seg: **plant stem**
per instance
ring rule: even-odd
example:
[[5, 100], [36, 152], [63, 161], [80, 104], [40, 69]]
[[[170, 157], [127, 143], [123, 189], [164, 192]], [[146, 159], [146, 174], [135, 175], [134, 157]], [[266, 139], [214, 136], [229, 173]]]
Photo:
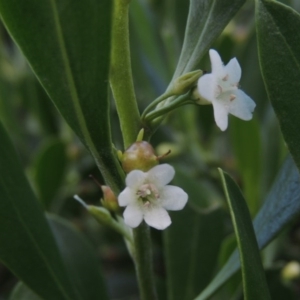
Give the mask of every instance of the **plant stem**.
[[156, 300], [157, 298], [154, 280], [152, 262], [152, 248], [149, 246], [151, 245], [150, 230], [148, 226], [144, 221], [140, 226], [133, 230], [134, 241], [135, 247], [135, 264], [138, 281], [139, 285], [140, 293], [141, 300]]
[[186, 104], [194, 104], [195, 102], [190, 100], [190, 93], [185, 94], [177, 98], [171, 102], [167, 105], [155, 110], [151, 112], [145, 116], [145, 121], [148, 122], [169, 112], [175, 109], [176, 108]]
[[[111, 58], [110, 81], [111, 86], [115, 100], [118, 113], [123, 137], [124, 147], [127, 148], [136, 141], [137, 136], [141, 126], [140, 118], [135, 96], [132, 76], [130, 55], [129, 42], [128, 15], [128, 8], [130, 0], [114, 0], [113, 24], [112, 33], [112, 47]], [[157, 300], [152, 267], [152, 255], [150, 233], [148, 226], [143, 222], [138, 228], [134, 229], [133, 233], [134, 245], [134, 259], [141, 297], [141, 300]]]
[[135, 141], [140, 128], [140, 118], [135, 95], [132, 76], [129, 41], [129, 25], [128, 18], [129, 0], [114, 0], [112, 35], [111, 64], [110, 69], [110, 82], [116, 105], [119, 117], [125, 150]]
[[156, 106], [164, 100], [172, 96], [172, 93], [168, 92], [167, 92], [163, 94], [157, 98], [152, 102], [148, 105], [142, 114], [141, 119], [144, 119], [147, 114], [150, 110]]

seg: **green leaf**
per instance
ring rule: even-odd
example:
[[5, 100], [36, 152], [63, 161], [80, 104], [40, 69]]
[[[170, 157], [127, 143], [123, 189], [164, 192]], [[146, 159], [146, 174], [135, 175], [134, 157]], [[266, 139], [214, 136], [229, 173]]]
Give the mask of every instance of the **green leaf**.
[[281, 129], [285, 140], [298, 168], [300, 168], [300, 137], [299, 133], [300, 123], [299, 115], [300, 111], [300, 100], [299, 96], [300, 84], [300, 34], [299, 30], [294, 30], [300, 26], [300, 15], [292, 9], [280, 3], [273, 1], [264, 1], [258, 0], [256, 8], [257, 32], [259, 54], [261, 69], [268, 96], [271, 101], [280, 124]]
[[0, 260], [19, 278], [29, 287], [46, 300], [69, 300], [80, 299], [76, 293], [74, 287], [70, 282], [51, 231], [47, 223], [40, 206], [35, 197], [23, 173], [21, 165], [14, 148], [5, 131], [0, 123], [0, 138], [1, 142], [0, 153], [0, 193], [1, 197], [0, 204]]
[[288, 153], [288, 150], [285, 143], [276, 117], [274, 111], [270, 109], [269, 113], [265, 119], [263, 128], [263, 157], [262, 161], [263, 163], [262, 167], [263, 173], [262, 175], [263, 179], [263, 183], [262, 185], [264, 189], [263, 193], [267, 192], [275, 178], [278, 171]]
[[245, 0], [234, 0], [230, 1], [214, 0], [191, 0], [190, 3], [189, 14], [186, 29], [184, 42], [178, 64], [173, 78], [176, 78], [183, 74], [194, 70], [197, 66], [202, 58], [214, 41], [221, 33], [224, 28], [234, 15], [241, 7], [245, 2]]
[[231, 122], [230, 131], [233, 148], [237, 162], [238, 169], [242, 177], [243, 184], [245, 195], [252, 216], [253, 214], [254, 216], [259, 209], [261, 197], [261, 176], [262, 156], [260, 129], [258, 121], [255, 118], [249, 122], [245, 122], [236, 118], [232, 118]]
[[64, 143], [57, 139], [51, 139], [44, 145], [38, 154], [34, 170], [35, 172], [34, 176], [36, 187], [38, 194], [39, 198], [42, 202], [46, 208], [50, 208], [53, 199], [56, 195], [63, 181], [66, 166], [67, 162], [66, 151]]
[[38, 296], [23, 283], [21, 282], [19, 282], [15, 287], [10, 296], [9, 300], [44, 300]]
[[[108, 299], [101, 272], [100, 260], [96, 255], [94, 250], [82, 234], [70, 223], [55, 215], [48, 215], [47, 218], [57, 243], [68, 273], [72, 281], [77, 287], [82, 299], [87, 300], [101, 299], [102, 300]], [[9, 300], [39, 300], [42, 298], [39, 297], [32, 291], [22, 283], [20, 282], [15, 288]]]
[[141, 56], [145, 56], [148, 58], [149, 62], [148, 61], [149, 66], [155, 70], [157, 74], [163, 78], [159, 78], [165, 83], [168, 78], [168, 69], [166, 65], [166, 60], [163, 56], [160, 47], [157, 46], [161, 43], [157, 29], [153, 16], [151, 16], [151, 12], [145, 4], [141, 1], [132, 1], [130, 7], [130, 12], [131, 20], [133, 25], [131, 29], [136, 34], [136, 38], [139, 43], [138, 48]]
[[108, 82], [111, 25], [112, 5], [112, 0], [95, 1], [91, 0], [82, 1], [60, 0], [46, 0], [42, 1], [30, 0], [21, 2], [17, 0], [6, 1], [0, 0], [0, 11], [4, 24], [22, 51], [36, 75], [61, 114], [91, 152], [108, 185], [117, 191], [122, 184], [118, 171], [119, 165], [113, 154], [110, 132], [109, 117]]
[[66, 269], [72, 282], [77, 288], [81, 296], [81, 299], [88, 300], [92, 300], [99, 299], [104, 300], [108, 299], [101, 270], [100, 258], [96, 256], [96, 252], [95, 251], [83, 235], [70, 223], [57, 216], [52, 215], [48, 215], [48, 221], [53, 233], [66, 267]]
[[[268, 243], [274, 239], [279, 232], [300, 212], [300, 180], [298, 171], [291, 157], [288, 157], [276, 179], [262, 207], [255, 218], [253, 224], [259, 248], [260, 249], [264, 248]], [[201, 300], [207, 299], [217, 291], [240, 267], [239, 259], [237, 249], [231, 256], [224, 267], [219, 272], [213, 280], [196, 299]]]
[[224, 173], [220, 168], [219, 170], [220, 174], [232, 221], [237, 241], [241, 265], [243, 281], [244, 298], [251, 300], [264, 300], [271, 299], [269, 293], [265, 275], [261, 260], [258, 246], [252, 224], [251, 216], [244, 198], [239, 188], [228, 174]]
[[223, 219], [224, 214], [222, 210], [217, 210], [208, 214], [200, 214], [195, 212], [188, 204], [182, 211], [171, 213], [172, 224], [168, 229], [164, 231], [164, 237], [167, 277], [167, 284], [168, 300], [189, 300], [196, 296], [209, 282], [213, 276], [213, 272], [217, 262], [216, 257], [219, 251], [221, 243], [224, 233], [222, 229]]
[[23, 78], [20, 85], [20, 92], [24, 102], [27, 102], [27, 109], [34, 114], [34, 116], [38, 122], [39, 127], [41, 131], [40, 133], [49, 136], [58, 136], [59, 132], [60, 120], [57, 112], [54, 106], [49, 97], [40, 83], [35, 76], [35, 75], [30, 73], [27, 77]]

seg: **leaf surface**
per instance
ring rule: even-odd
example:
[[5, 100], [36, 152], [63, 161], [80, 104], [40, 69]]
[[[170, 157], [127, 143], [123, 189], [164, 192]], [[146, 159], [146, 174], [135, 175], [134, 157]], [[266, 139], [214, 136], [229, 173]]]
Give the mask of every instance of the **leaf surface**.
[[[274, 239], [279, 232], [300, 212], [300, 179], [298, 171], [291, 157], [288, 157], [281, 169], [262, 207], [255, 218], [253, 222], [254, 229], [259, 248], [260, 249], [264, 248], [268, 243]], [[240, 267], [239, 259], [237, 249], [230, 257], [225, 265], [200, 295], [194, 299], [201, 300], [207, 299], [215, 293]]]
[[100, 258], [96, 256], [96, 252], [83, 235], [69, 222], [55, 215], [48, 215], [47, 218], [64, 262], [66, 266], [66, 269], [73, 283], [77, 288], [81, 296], [81, 299], [88, 300], [93, 300], [97, 299], [106, 300], [108, 299], [105, 286], [100, 262]]
[[299, 93], [300, 87], [300, 31], [294, 29], [300, 27], [300, 16], [296, 11], [285, 5], [278, 2], [265, 0], [260, 0], [256, 2], [256, 16], [257, 32], [258, 48], [261, 70], [268, 95], [276, 114], [285, 140], [298, 168], [300, 168], [300, 137], [299, 133], [300, 123], [300, 97]]
[[[48, 215], [47, 218], [64, 261], [66, 268], [72, 281], [77, 287], [81, 295], [81, 299], [88, 300], [100, 299], [103, 300], [108, 299], [104, 285], [99, 258], [95, 255], [95, 251], [81, 233], [70, 223], [55, 215]], [[19, 282], [12, 293], [10, 300], [39, 300], [42, 299], [38, 296], [23, 283]]]
[[243, 284], [244, 298], [250, 300], [266, 300], [271, 299], [268, 288], [264, 271], [261, 260], [258, 246], [255, 235], [249, 210], [240, 189], [228, 174], [219, 169], [220, 174], [232, 221], [237, 241], [239, 253], [242, 272]]
[[237, 162], [238, 170], [242, 177], [246, 200], [250, 209], [251, 215], [255, 215], [260, 207], [261, 191], [262, 155], [261, 157], [262, 149], [260, 132], [259, 121], [255, 118], [248, 122], [234, 118], [231, 121], [230, 131], [233, 148]]
[[113, 1], [109, 0], [98, 1], [90, 0], [82, 1], [60, 0], [50, 0], [38, 1], [34, 0], [22, 1], [14, 0], [8, 1], [0, 0], [0, 14], [5, 25], [27, 59], [31, 67], [57, 108], [70, 126], [91, 152], [108, 185], [117, 190], [122, 184], [118, 171], [119, 165], [113, 154], [110, 132], [109, 115], [108, 84], [111, 24], [112, 6]]
[[179, 61], [173, 78], [176, 78], [183, 74], [194, 70], [197, 66], [214, 41], [221, 33], [224, 28], [234, 15], [241, 7], [245, 2], [245, 0], [221, 1], [223, 0], [191, 0], [190, 5], [188, 19], [186, 27], [185, 37]]
[[64, 143], [58, 139], [52, 139], [47, 142], [42, 148], [38, 154], [34, 170], [35, 175], [34, 177], [39, 198], [47, 209], [50, 207], [53, 199], [57, 193], [62, 184], [65, 172], [67, 162], [66, 151]]
[[167, 288], [168, 300], [189, 300], [196, 296], [209, 282], [213, 275], [213, 271], [216, 264], [216, 257], [220, 247], [224, 232], [219, 228], [222, 228], [223, 214], [222, 210], [216, 210], [208, 214], [200, 214], [195, 212], [188, 204], [182, 211], [171, 213], [172, 225], [164, 231], [164, 237], [167, 277]]
[[66, 272], [59, 252], [51, 231], [48, 225], [41, 208], [33, 193], [23, 172], [21, 164], [17, 156], [17, 154], [2, 125], [0, 123], [0, 138], [1, 142], [0, 153], [0, 239], [0, 259], [14, 274], [39, 295], [46, 300], [68, 300], [81, 299], [72, 285]]

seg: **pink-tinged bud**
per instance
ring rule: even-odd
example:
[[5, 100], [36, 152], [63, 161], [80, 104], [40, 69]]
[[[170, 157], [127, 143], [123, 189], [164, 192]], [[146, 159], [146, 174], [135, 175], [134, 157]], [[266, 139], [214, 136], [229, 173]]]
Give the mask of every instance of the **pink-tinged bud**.
[[155, 154], [155, 152], [153, 148], [148, 142], [144, 141], [138, 141], [133, 144], [123, 153], [122, 158], [122, 166], [125, 172], [128, 173], [132, 171], [133, 170], [140, 170], [145, 172], [149, 170], [158, 164], [158, 158]]
[[101, 201], [103, 206], [110, 211], [112, 211], [117, 212], [119, 209], [118, 201], [115, 195], [111, 189], [110, 187], [103, 185], [101, 187], [103, 194], [103, 198]]

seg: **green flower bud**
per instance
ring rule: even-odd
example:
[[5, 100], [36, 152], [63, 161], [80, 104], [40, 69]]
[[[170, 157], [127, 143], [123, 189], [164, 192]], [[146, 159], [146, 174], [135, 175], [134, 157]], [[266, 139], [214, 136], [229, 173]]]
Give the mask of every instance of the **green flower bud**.
[[123, 154], [121, 163], [124, 170], [127, 174], [133, 170], [140, 170], [145, 172], [149, 170], [158, 164], [158, 159], [153, 148], [148, 142], [144, 141], [138, 141], [131, 145]]
[[107, 209], [103, 207], [99, 207], [91, 205], [87, 205], [78, 195], [74, 195], [74, 199], [78, 201], [97, 221], [99, 223], [102, 225], [107, 226], [111, 228], [125, 237], [128, 243], [129, 243], [130, 249], [132, 249], [133, 240], [132, 235], [132, 231], [121, 221], [122, 219], [117, 216], [118, 221], [115, 220]]
[[197, 84], [198, 79], [202, 76], [203, 72], [204, 71], [199, 70], [195, 70], [197, 71], [190, 72], [183, 75], [174, 80], [173, 85], [170, 91], [173, 95], [179, 95], [187, 93], [191, 88]]

